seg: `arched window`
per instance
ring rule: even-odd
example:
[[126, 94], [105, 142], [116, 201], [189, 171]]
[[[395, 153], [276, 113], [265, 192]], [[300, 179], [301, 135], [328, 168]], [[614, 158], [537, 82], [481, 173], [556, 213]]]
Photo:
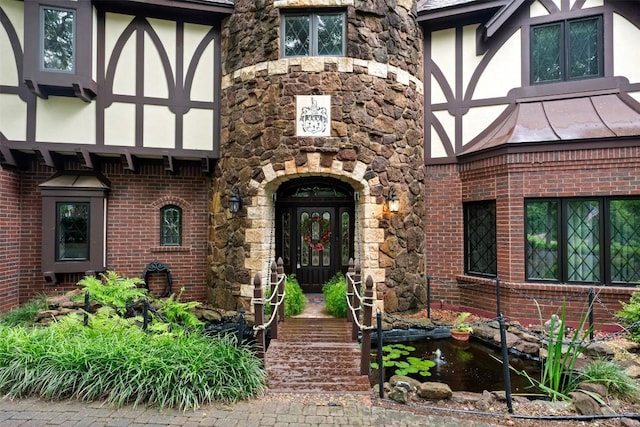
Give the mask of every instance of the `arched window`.
[[182, 243], [182, 209], [175, 205], [166, 205], [160, 209], [160, 242], [161, 246], [180, 246]]

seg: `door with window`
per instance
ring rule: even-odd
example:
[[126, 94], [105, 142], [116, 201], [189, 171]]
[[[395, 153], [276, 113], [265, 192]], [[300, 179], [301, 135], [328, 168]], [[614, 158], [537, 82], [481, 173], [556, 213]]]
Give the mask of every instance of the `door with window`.
[[301, 180], [285, 185], [278, 191], [276, 207], [276, 256], [282, 256], [287, 274], [294, 274], [304, 291], [308, 293], [320, 293], [322, 286], [338, 272], [346, 273], [349, 261], [353, 256], [354, 202], [352, 189], [343, 182], [326, 178], [319, 180]]

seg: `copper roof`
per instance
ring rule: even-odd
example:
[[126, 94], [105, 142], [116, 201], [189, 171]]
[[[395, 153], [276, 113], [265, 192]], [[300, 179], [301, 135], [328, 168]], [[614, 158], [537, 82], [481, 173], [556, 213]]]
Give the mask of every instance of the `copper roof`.
[[640, 136], [640, 105], [629, 97], [621, 94], [606, 94], [550, 100], [523, 101], [510, 105], [501, 116], [497, 119], [484, 131], [468, 144], [466, 150], [461, 154], [467, 154], [499, 146], [510, 144], [574, 141], [580, 141], [615, 137]]

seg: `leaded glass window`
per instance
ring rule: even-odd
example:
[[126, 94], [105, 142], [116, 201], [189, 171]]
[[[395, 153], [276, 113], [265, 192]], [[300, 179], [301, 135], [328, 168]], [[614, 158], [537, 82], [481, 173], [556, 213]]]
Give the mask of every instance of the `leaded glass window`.
[[601, 76], [603, 72], [602, 62], [603, 58], [602, 27], [602, 18], [598, 16], [580, 19], [564, 21], [531, 27], [531, 48], [530, 55], [531, 83], [544, 83]]
[[526, 203], [526, 273], [528, 279], [551, 280], [558, 280], [559, 268], [558, 222], [559, 218], [558, 201], [534, 201]]
[[543, 280], [569, 283], [635, 285], [640, 284], [640, 198], [593, 198], [585, 199], [528, 200], [525, 204], [526, 224], [526, 274], [528, 280]]
[[46, 7], [42, 7], [40, 20], [41, 24], [40, 29], [41, 32], [40, 63], [41, 70], [46, 71], [67, 72], [72, 73], [75, 69], [75, 48], [76, 26], [76, 13], [74, 10]]
[[282, 51], [284, 57], [305, 56], [344, 56], [345, 36], [345, 15], [341, 12], [333, 12], [329, 13], [293, 14], [282, 15]]
[[348, 266], [350, 258], [350, 216], [348, 212], [343, 212], [341, 216], [340, 228], [341, 238], [341, 266]]
[[89, 259], [90, 204], [82, 202], [58, 202], [56, 205], [56, 237], [57, 241], [56, 250], [56, 261], [83, 261]]
[[640, 283], [640, 199], [623, 199], [621, 200], [612, 200], [609, 205], [609, 211], [610, 219], [609, 223], [610, 237], [608, 244], [610, 254], [611, 278], [611, 283]]
[[182, 210], [180, 207], [173, 205], [167, 205], [162, 208], [160, 212], [161, 220], [161, 246], [180, 246], [182, 243]]
[[496, 230], [496, 217], [495, 202], [490, 201], [486, 202], [479, 202], [466, 204], [464, 208], [465, 218], [464, 226], [465, 230], [465, 272], [471, 274], [495, 276], [497, 271]]

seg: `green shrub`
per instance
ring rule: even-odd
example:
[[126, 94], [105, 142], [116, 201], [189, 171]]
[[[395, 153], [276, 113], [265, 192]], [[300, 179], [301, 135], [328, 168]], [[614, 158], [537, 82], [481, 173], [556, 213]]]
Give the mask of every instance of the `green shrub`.
[[115, 271], [109, 271], [100, 274], [101, 279], [94, 276], [86, 276], [77, 283], [82, 286], [84, 291], [89, 293], [92, 298], [102, 304], [107, 304], [112, 306], [119, 312], [124, 312], [127, 305], [138, 299], [147, 296], [147, 290], [136, 286], [145, 282], [139, 278], [128, 278], [119, 276]]
[[9, 326], [29, 326], [34, 322], [39, 311], [47, 308], [46, 295], [42, 295], [0, 316], [0, 323]]
[[335, 317], [342, 318], [346, 318], [347, 308], [346, 294], [347, 288], [347, 284], [345, 276], [339, 272], [323, 285], [322, 291], [324, 295], [325, 305], [325, 311], [329, 314]]
[[640, 342], [640, 290], [636, 290], [631, 295], [629, 303], [621, 302], [623, 308], [616, 313], [621, 319], [624, 324], [628, 327], [631, 334], [631, 338], [633, 341]]
[[137, 327], [131, 327], [129, 319], [109, 315], [114, 309], [105, 308], [90, 317], [90, 325], [85, 328], [80, 315], [69, 315], [45, 328], [8, 327], [0, 325], [0, 394], [12, 397], [38, 396], [48, 399], [75, 398], [88, 401], [101, 400], [118, 406], [126, 404], [145, 404], [183, 409], [196, 409], [202, 404], [217, 401], [231, 402], [260, 395], [264, 392], [266, 377], [261, 360], [257, 359], [249, 348], [237, 345], [232, 335], [212, 338], [205, 337], [200, 334], [148, 334]]
[[286, 292], [285, 303], [285, 317], [293, 316], [300, 314], [304, 311], [306, 303], [306, 298], [300, 285], [295, 276], [296, 275], [289, 275], [285, 285]]
[[620, 365], [614, 361], [598, 359], [593, 361], [584, 367], [578, 379], [582, 381], [602, 384], [606, 386], [609, 393], [617, 396], [621, 398], [627, 398], [633, 400], [637, 400], [640, 395], [640, 387], [636, 381], [628, 375]]
[[[295, 276], [296, 275], [288, 275], [285, 284], [285, 317], [294, 316], [300, 314], [304, 311], [306, 303], [306, 298], [300, 285]], [[271, 313], [271, 303], [267, 303], [264, 311], [268, 317]], [[270, 286], [267, 290], [267, 298], [271, 297], [271, 289]]]

